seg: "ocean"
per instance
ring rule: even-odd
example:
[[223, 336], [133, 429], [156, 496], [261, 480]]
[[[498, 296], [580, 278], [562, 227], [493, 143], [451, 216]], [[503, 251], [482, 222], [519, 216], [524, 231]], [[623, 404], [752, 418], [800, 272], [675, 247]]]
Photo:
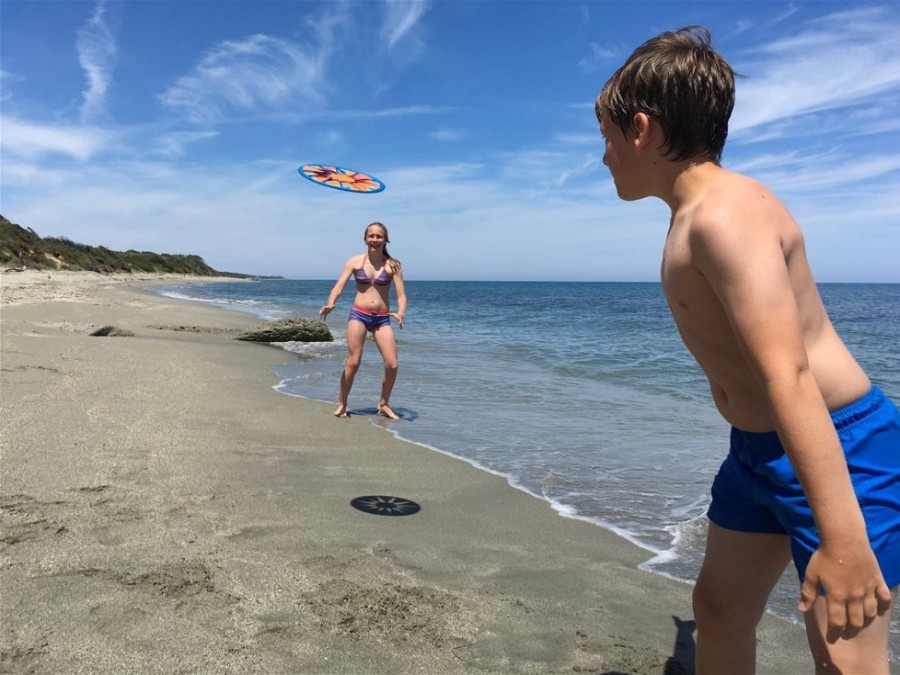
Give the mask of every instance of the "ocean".
[[[695, 580], [702, 558], [710, 484], [728, 449], [729, 426], [716, 413], [704, 376], [680, 340], [658, 283], [407, 281], [408, 310], [404, 330], [396, 329], [401, 372], [390, 405], [403, 419], [393, 422], [375, 415], [383, 366], [375, 344], [368, 342], [349, 402], [350, 414], [364, 415], [399, 437], [460, 458], [507, 479], [510, 484], [548, 501], [563, 515], [583, 519], [622, 535], [648, 552], [642, 569], [686, 581]], [[900, 284], [820, 284], [821, 295], [835, 326], [870, 377], [897, 403], [900, 398]], [[155, 289], [163, 295], [214, 304], [271, 319], [293, 316], [315, 318], [334, 282], [322, 280], [263, 280], [255, 281], [193, 284]], [[346, 352], [344, 330], [353, 290], [347, 289], [328, 321], [334, 343], [285, 343], [282, 348], [297, 354], [296, 362], [272, 368], [280, 381], [276, 389], [287, 395], [334, 402]], [[799, 622], [797, 577], [791, 565], [770, 599], [769, 611]], [[892, 625], [892, 659], [900, 660], [900, 620]]]

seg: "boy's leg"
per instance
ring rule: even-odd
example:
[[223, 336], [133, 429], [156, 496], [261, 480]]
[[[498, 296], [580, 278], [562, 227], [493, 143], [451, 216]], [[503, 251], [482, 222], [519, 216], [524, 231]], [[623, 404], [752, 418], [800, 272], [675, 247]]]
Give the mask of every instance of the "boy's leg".
[[[828, 644], [825, 638], [828, 623], [827, 618], [825, 597], [818, 597], [812, 611], [806, 615], [806, 630], [817, 673], [864, 673], [868, 675], [887, 675], [889, 671], [888, 649], [889, 633], [892, 610], [878, 617], [864, 629], [850, 639], [839, 639], [833, 644]], [[896, 588], [892, 594], [895, 604], [897, 595]]]
[[737, 675], [755, 672], [756, 627], [764, 611], [770, 592], [781, 576], [791, 557], [789, 537], [781, 534], [751, 533], [729, 530], [710, 522], [704, 561], [694, 591], [693, 601], [695, 620], [697, 625], [696, 668], [698, 675], [727, 673]]
[[832, 414], [840, 438], [859, 503], [866, 521], [867, 530], [886, 581], [893, 585], [891, 609], [854, 635], [848, 634], [829, 645], [827, 638], [828, 625], [826, 597], [818, 597], [811, 611], [806, 614], [807, 635], [818, 673], [862, 673], [869, 675], [888, 673], [889, 627], [898, 594], [897, 584], [900, 559], [897, 536], [900, 529], [900, 417], [895, 406], [876, 386], [867, 395]]

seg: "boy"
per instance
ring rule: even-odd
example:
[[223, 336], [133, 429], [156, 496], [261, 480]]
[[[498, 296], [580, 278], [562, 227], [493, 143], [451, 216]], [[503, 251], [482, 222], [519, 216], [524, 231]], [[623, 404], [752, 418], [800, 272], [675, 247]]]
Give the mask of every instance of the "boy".
[[750, 673], [755, 669], [755, 629], [770, 593], [792, 555], [801, 581], [800, 603], [817, 672], [888, 674], [888, 631], [900, 573], [900, 413], [871, 382], [835, 332], [823, 306], [806, 259], [801, 231], [785, 207], [763, 185], [719, 166], [734, 100], [734, 73], [725, 60], [711, 48], [709, 31], [698, 26], [660, 35], [638, 48], [604, 86], [595, 104], [605, 142], [604, 160], [622, 200], [658, 197], [670, 205], [671, 217], [661, 268], [662, 286], [681, 336], [707, 376], [717, 409], [732, 426], [730, 451], [713, 484], [705, 558], [694, 592], [697, 645], [698, 673]]

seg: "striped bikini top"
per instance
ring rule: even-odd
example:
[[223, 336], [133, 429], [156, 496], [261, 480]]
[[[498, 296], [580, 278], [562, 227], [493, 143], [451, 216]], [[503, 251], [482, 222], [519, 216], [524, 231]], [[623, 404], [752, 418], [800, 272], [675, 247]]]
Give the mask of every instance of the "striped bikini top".
[[375, 279], [370, 279], [364, 268], [365, 260], [363, 262], [363, 267], [362, 267], [354, 272], [355, 281], [359, 284], [368, 284], [378, 286], [386, 286], [391, 284], [392, 277], [387, 270], [387, 258], [382, 258], [382, 269], [379, 275]]

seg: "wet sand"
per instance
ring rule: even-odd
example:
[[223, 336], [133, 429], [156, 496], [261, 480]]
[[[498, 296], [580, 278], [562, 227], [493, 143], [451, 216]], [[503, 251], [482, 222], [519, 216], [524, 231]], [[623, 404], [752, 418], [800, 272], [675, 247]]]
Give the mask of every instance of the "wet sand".
[[[297, 357], [272, 346], [235, 341], [228, 331], [259, 323], [253, 316], [147, 294], [142, 288], [184, 278], [24, 272], [0, 276], [0, 411], [2, 418], [0, 574], [2, 673], [692, 673], [693, 645], [690, 586], [636, 569], [647, 553], [598, 526], [562, 517], [548, 505], [457, 459], [399, 440], [366, 417], [335, 419], [330, 404], [284, 396], [273, 390], [278, 381], [268, 367]], [[812, 672], [802, 628], [767, 615], [759, 633], [759, 673]], [[421, 511], [400, 517], [377, 516], [351, 507], [352, 499], [369, 495], [396, 496], [419, 504]], [[100, 326], [116, 326], [131, 337], [90, 336]]]

